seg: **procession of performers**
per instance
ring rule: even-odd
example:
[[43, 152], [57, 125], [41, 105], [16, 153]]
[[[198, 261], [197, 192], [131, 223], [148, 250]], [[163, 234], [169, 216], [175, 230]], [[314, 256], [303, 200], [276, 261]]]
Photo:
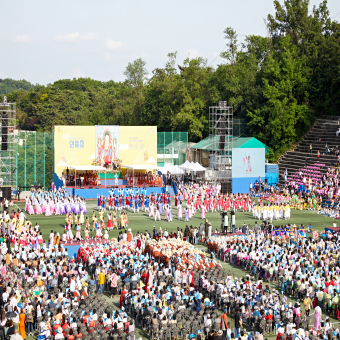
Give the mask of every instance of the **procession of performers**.
[[[178, 220], [189, 221], [199, 210], [201, 219], [206, 219], [206, 212], [226, 212], [230, 210], [246, 212], [252, 212], [255, 218], [267, 220], [272, 219], [290, 219], [290, 205], [276, 202], [267, 204], [263, 204], [262, 198], [259, 201], [259, 205], [255, 205], [255, 200], [252, 201], [250, 195], [236, 195], [232, 194], [226, 195], [218, 194], [212, 195], [206, 194], [202, 196], [197, 193], [185, 197], [179, 191], [173, 200], [176, 211]], [[129, 210], [133, 212], [149, 212], [149, 216], [155, 220], [160, 220], [163, 218], [169, 222], [173, 222], [173, 215], [170, 193], [158, 193], [148, 196], [145, 189], [139, 192], [129, 193], [125, 196], [122, 194], [118, 195], [112, 194], [107, 198], [102, 195], [98, 197], [97, 207], [100, 212], [112, 211], [117, 212], [122, 212], [125, 210]]]
[[[302, 210], [321, 210], [322, 198], [317, 196], [313, 193], [308, 195], [301, 196], [296, 194], [290, 195], [291, 194], [266, 193], [261, 194], [261, 199], [266, 200], [272, 203], [275, 202], [283, 204], [289, 204], [291, 209]], [[334, 204], [334, 200], [332, 200], [332, 205]]]
[[282, 204], [263, 204], [263, 203], [261, 199], [259, 201], [259, 205], [257, 206], [254, 201], [252, 210], [254, 218], [257, 219], [262, 220], [260, 219], [267, 220], [275, 220], [284, 219], [286, 220], [290, 218], [290, 205], [281, 203]]
[[50, 191], [34, 190], [31, 191], [30, 196], [26, 197], [25, 211], [30, 215], [37, 214], [45, 214], [45, 216], [58, 215], [63, 215], [72, 213], [79, 214], [84, 213], [82, 214], [87, 214], [85, 199], [78, 196], [73, 197], [68, 195], [67, 191], [62, 190], [64, 189], [60, 189], [55, 192]]
[[[82, 213], [79, 215], [71, 213], [69, 214], [67, 213], [65, 217], [65, 230], [61, 240], [66, 241], [75, 239], [79, 240], [83, 239], [81, 237], [82, 226], [84, 226], [85, 239], [89, 239], [91, 230], [95, 232], [95, 238], [99, 239], [103, 237], [102, 231], [105, 230], [105, 233], [115, 228], [119, 229], [126, 229], [129, 223], [128, 216], [127, 212], [123, 211], [118, 212], [114, 211], [110, 212], [104, 216], [104, 210], [100, 209], [98, 218], [95, 211], [93, 211], [92, 218], [92, 224], [91, 224], [88, 216], [85, 217]], [[76, 231], [76, 237], [73, 236], [72, 229]], [[107, 223], [105, 223], [105, 219], [107, 216]]]

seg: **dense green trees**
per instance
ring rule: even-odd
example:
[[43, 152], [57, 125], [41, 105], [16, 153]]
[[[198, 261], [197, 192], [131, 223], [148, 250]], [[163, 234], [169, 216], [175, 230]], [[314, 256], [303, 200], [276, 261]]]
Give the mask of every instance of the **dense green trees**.
[[[274, 159], [299, 138], [311, 125], [316, 118], [325, 115], [340, 115], [340, 24], [329, 17], [326, 0], [311, 10], [308, 0], [285, 0], [283, 4], [275, 0], [276, 15], [269, 15], [266, 22], [268, 32], [267, 37], [248, 35], [241, 44], [238, 40], [237, 33], [231, 28], [225, 28], [226, 50], [220, 55], [225, 61], [214, 69], [202, 58], [187, 59], [178, 65], [177, 52], [169, 53], [168, 60], [164, 66], [153, 71], [150, 79], [145, 78], [147, 74], [145, 62], [140, 59], [128, 64], [125, 73], [126, 81], [118, 83], [113, 81], [103, 82], [87, 79], [60, 80], [47, 86], [33, 86], [25, 81], [15, 82], [8, 79], [0, 82], [0, 93], [8, 93], [8, 100], [17, 102], [19, 122], [20, 127], [27, 130], [50, 131], [55, 124], [83, 125], [104, 124], [131, 125], [157, 125], [160, 131], [188, 131], [190, 140], [197, 141], [208, 135], [208, 111], [210, 105], [214, 105], [221, 100], [225, 100], [234, 107], [235, 117], [246, 119], [248, 134], [257, 137], [271, 148]], [[3, 92], [2, 83], [12, 84], [8, 91]]]
[[17, 90], [21, 89], [27, 91], [31, 89], [29, 88], [33, 88], [34, 90], [35, 86], [34, 85], [25, 80], [21, 80], [17, 81], [9, 78], [5, 79], [0, 79], [0, 95], [4, 95]]

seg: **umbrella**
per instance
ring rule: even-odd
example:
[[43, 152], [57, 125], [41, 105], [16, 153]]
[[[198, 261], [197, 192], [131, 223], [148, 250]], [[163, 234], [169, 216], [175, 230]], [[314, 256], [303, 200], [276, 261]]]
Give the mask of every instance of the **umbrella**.
[[5, 317], [10, 319], [13, 318], [14, 318], [18, 315], [14, 312], [7, 312], [5, 315]]

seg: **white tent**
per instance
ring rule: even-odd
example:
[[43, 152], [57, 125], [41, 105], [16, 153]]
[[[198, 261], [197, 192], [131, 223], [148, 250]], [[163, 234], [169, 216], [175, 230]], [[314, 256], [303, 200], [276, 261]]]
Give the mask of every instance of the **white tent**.
[[191, 162], [190, 164], [187, 160], [185, 163], [179, 166], [180, 168], [185, 170], [198, 172], [201, 171], [206, 171], [206, 168], [205, 168], [198, 163], [196, 162], [197, 163]]
[[205, 168], [200, 164], [197, 162], [195, 163], [194, 164], [192, 170], [193, 171], [197, 172], [202, 171], [206, 171], [206, 168]]
[[183, 168], [189, 166], [191, 163], [187, 160], [181, 165], [178, 166], [181, 168]]
[[172, 166], [168, 166], [166, 165], [158, 169], [162, 174], [167, 174], [165, 173], [170, 172], [172, 176], [173, 175], [181, 175], [185, 173], [186, 172], [177, 165]]
[[191, 162], [186, 161], [186, 162], [179, 166], [179, 168], [186, 170], [192, 171], [192, 169], [194, 165], [194, 164], [195, 163]]

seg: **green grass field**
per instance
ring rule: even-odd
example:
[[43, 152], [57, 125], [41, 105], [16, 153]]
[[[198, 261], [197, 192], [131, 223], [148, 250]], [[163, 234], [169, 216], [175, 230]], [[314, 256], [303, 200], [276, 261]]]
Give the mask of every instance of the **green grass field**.
[[[152, 227], [156, 226], [157, 230], [161, 226], [163, 230], [167, 227], [170, 232], [179, 228], [184, 230], [186, 225], [198, 226], [201, 222], [200, 213], [196, 213], [196, 216], [192, 218], [189, 222], [178, 221], [177, 216], [177, 210], [173, 209], [174, 221], [170, 223], [163, 220], [155, 222], [154, 220], [148, 217], [148, 213], [141, 212], [139, 213], [128, 212], [129, 226], [134, 233], [138, 232], [152, 231]], [[301, 211], [291, 210], [291, 219], [288, 221], [280, 221], [274, 222], [274, 225], [280, 225], [285, 223], [289, 223], [298, 225], [303, 224], [307, 227], [308, 223], [312, 223], [312, 227], [320, 232], [326, 227], [332, 227], [333, 219], [318, 214], [314, 211]], [[26, 214], [28, 219], [34, 224], [38, 223], [45, 240], [47, 240], [51, 230], [58, 231], [61, 235], [64, 231], [64, 224], [65, 216], [54, 216], [46, 217], [43, 215], [34, 215], [30, 216]], [[249, 227], [254, 227], [255, 221], [251, 213], [236, 212], [236, 227], [241, 227], [245, 222]], [[221, 224], [221, 218], [219, 212], [215, 213], [207, 213], [207, 217], [212, 226], [213, 231], [216, 227], [219, 231]], [[227, 263], [221, 262], [222, 266], [232, 272], [234, 276], [242, 277], [247, 274], [241, 269]], [[96, 208], [97, 200], [89, 200], [87, 203], [87, 210], [90, 221], [92, 224], [92, 211], [95, 210], [97, 215], [99, 215]], [[144, 339], [148, 338], [147, 333], [137, 327], [136, 338], [142, 337]], [[108, 299], [115, 310], [119, 308], [118, 298]], [[109, 232], [110, 237], [117, 237], [119, 232], [117, 229]], [[275, 288], [280, 292], [281, 290], [277, 283], [270, 284], [271, 289]], [[24, 203], [20, 203], [16, 206], [22, 209], [24, 208]], [[267, 336], [271, 340], [276, 336]], [[198, 246], [203, 250], [206, 248], [203, 246]], [[296, 302], [295, 298], [288, 301]], [[331, 322], [338, 322], [331, 318]], [[311, 323], [315, 321], [312, 316]], [[105, 214], [105, 222], [107, 222], [107, 218]], [[231, 324], [233, 327], [233, 320]]]
[[[143, 212], [135, 213], [128, 211], [129, 227], [132, 229], [133, 233], [139, 232], [152, 231], [152, 227], [156, 226], [157, 230], [161, 226], [163, 230], [167, 227], [169, 232], [170, 232], [179, 228], [184, 230], [186, 225], [193, 226], [197, 226], [201, 223], [200, 212], [197, 212], [195, 216], [188, 222], [178, 221], [177, 216], [177, 210], [173, 208], [174, 220], [170, 223], [164, 220], [155, 222], [153, 219], [148, 217], [148, 212]], [[274, 225], [279, 225], [287, 223], [295, 224], [298, 226], [302, 223], [307, 227], [309, 223], [312, 223], [312, 227], [318, 231], [322, 231], [326, 227], [332, 227], [333, 219], [322, 215], [318, 215], [316, 211], [301, 211], [291, 210], [291, 219], [287, 221], [274, 221]], [[51, 231], [51, 230], [59, 232], [62, 235], [64, 231], [65, 216], [52, 216], [46, 217], [43, 215], [31, 215], [26, 214], [27, 218], [31, 221], [33, 226], [38, 223], [44, 238], [46, 241]], [[236, 227], [242, 227], [243, 223], [245, 223], [252, 228], [256, 222], [251, 213], [236, 212]], [[212, 231], [216, 228], [220, 231], [221, 219], [219, 212], [212, 213], [208, 212], [206, 215], [208, 220], [212, 225]], [[89, 200], [87, 203], [87, 211], [90, 222], [92, 225], [92, 214], [93, 210], [96, 211], [96, 215], [99, 216], [97, 209], [97, 200]], [[117, 237], [119, 232], [116, 228], [115, 230], [109, 232], [110, 237]], [[24, 203], [16, 203], [17, 207], [24, 209]], [[105, 221], [107, 224], [107, 216], [105, 215]], [[82, 235], [84, 238], [84, 233], [82, 230]]]

